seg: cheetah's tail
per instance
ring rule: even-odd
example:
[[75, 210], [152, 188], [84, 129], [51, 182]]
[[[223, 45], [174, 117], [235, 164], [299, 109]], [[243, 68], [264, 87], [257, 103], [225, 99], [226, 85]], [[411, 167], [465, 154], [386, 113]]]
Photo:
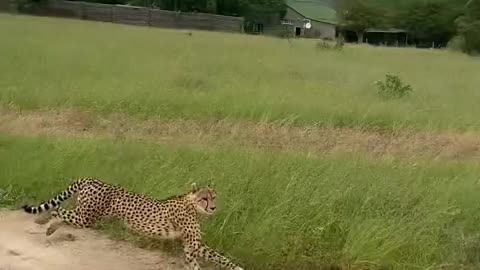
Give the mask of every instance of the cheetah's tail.
[[75, 181], [66, 189], [61, 193], [52, 199], [37, 206], [32, 206], [26, 205], [22, 206], [25, 212], [33, 214], [37, 214], [59, 206], [61, 202], [65, 201], [69, 198], [79, 190], [81, 189], [87, 184], [95, 180], [91, 178], [83, 178]]

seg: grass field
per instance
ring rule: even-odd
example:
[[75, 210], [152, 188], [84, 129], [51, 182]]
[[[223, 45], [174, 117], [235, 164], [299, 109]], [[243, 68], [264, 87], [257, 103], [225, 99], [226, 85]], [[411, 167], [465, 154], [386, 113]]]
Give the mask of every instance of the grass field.
[[250, 153], [233, 149], [215, 149], [199, 151], [137, 143], [73, 139], [29, 139], [3, 136], [0, 142], [0, 161], [3, 168], [0, 173], [2, 184], [12, 191], [3, 204], [43, 200], [67, 185], [69, 177], [91, 175], [126, 186], [136, 191], [160, 197], [185, 191], [193, 180], [205, 185], [214, 180], [221, 195], [221, 209], [216, 218], [206, 223], [207, 241], [240, 259], [250, 269], [317, 269], [325, 264], [377, 265], [397, 269], [425, 269], [440, 264], [478, 266], [479, 228], [478, 210], [480, 212], [478, 175], [480, 171], [478, 164], [449, 165], [435, 164], [402, 165], [395, 162], [368, 162], [360, 158], [310, 159], [300, 156], [279, 156], [266, 153]]
[[[477, 106], [480, 62], [463, 55], [436, 51], [405, 49], [347, 48], [341, 52], [318, 50], [314, 41], [295, 40], [291, 43], [285, 40], [199, 32], [189, 36], [186, 32], [82, 22], [32, 18], [0, 15], [0, 36], [6, 37], [0, 44], [0, 51], [4, 52], [0, 69], [0, 102], [28, 109], [74, 107], [106, 112], [121, 112], [152, 117], [197, 119], [206, 118], [223, 119], [227, 118], [317, 124], [325, 126], [354, 126], [411, 127], [437, 130], [444, 129], [479, 130], [480, 107]], [[383, 101], [377, 97], [373, 81], [383, 79], [387, 72], [396, 73], [416, 90], [412, 97], [401, 101]]]
[[[64, 188], [73, 177], [94, 176], [158, 198], [187, 191], [191, 183], [207, 184], [214, 180], [219, 193], [219, 212], [213, 219], [204, 222], [205, 238], [211, 245], [238, 260], [245, 269], [358, 269], [429, 270], [478, 269], [480, 265], [480, 164], [480, 150], [478, 93], [480, 61], [459, 54], [443, 51], [348, 46], [342, 51], [316, 49], [315, 41], [297, 40], [289, 41], [263, 37], [216, 33], [175, 31], [46, 18], [0, 15], [0, 29], [2, 58], [0, 68], [0, 206], [17, 207], [24, 203], [45, 200]], [[399, 100], [383, 100], [376, 95], [373, 81], [383, 78], [386, 72], [395, 72], [414, 87], [412, 95]], [[138, 239], [115, 227], [105, 226], [107, 233], [148, 246], [157, 246], [148, 239]]]

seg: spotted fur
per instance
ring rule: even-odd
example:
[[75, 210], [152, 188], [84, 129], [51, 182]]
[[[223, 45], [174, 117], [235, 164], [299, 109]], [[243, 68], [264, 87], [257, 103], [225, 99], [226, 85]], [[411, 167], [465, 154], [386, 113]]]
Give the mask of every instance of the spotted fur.
[[[50, 213], [43, 222], [47, 222], [53, 217], [58, 219], [48, 227], [46, 234], [51, 235], [60, 227], [67, 224], [82, 228], [87, 228], [92, 226], [100, 219], [107, 216], [112, 216], [122, 219], [133, 230], [153, 237], [172, 238], [180, 238], [184, 243], [185, 260], [189, 269], [194, 270], [200, 269], [197, 259], [201, 258], [210, 261], [223, 268], [234, 270], [244, 270], [202, 242], [200, 227], [198, 220], [198, 214], [213, 215], [215, 208], [215, 191], [211, 188], [198, 188], [194, 185], [190, 192], [182, 195], [160, 200], [143, 195], [130, 192], [120, 187], [114, 186], [92, 178], [84, 178], [75, 181], [64, 191], [52, 199], [37, 206], [24, 206], [23, 208], [27, 213], [38, 214], [43, 212]], [[78, 194], [76, 209], [68, 210], [61, 207], [61, 203], [74, 195]]]

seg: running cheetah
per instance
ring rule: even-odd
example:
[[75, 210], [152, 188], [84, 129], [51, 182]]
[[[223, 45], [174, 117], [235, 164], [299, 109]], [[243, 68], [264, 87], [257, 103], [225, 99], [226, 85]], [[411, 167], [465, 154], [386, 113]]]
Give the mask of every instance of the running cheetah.
[[[212, 188], [197, 188], [194, 183], [189, 193], [160, 200], [127, 191], [123, 188], [111, 185], [94, 178], [83, 178], [75, 181], [64, 191], [54, 198], [36, 207], [26, 205], [22, 207], [27, 213], [36, 214], [47, 211], [47, 218], [40, 222], [46, 223], [53, 217], [57, 219], [47, 229], [46, 236], [51, 235], [60, 227], [67, 224], [82, 228], [92, 227], [101, 217], [112, 216], [122, 219], [130, 229], [153, 237], [178, 238], [183, 241], [186, 265], [192, 270], [201, 270], [196, 259], [202, 258], [224, 268], [234, 270], [244, 270], [203, 243], [197, 214], [212, 215], [215, 211], [215, 201], [216, 191]], [[60, 203], [74, 195], [77, 194], [77, 204], [75, 210], [67, 210], [61, 207]]]

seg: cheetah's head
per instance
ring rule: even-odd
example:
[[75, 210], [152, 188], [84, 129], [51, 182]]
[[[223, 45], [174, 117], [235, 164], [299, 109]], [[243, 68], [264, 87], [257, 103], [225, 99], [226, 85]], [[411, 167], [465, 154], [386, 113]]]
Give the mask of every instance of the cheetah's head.
[[195, 182], [192, 186], [191, 197], [196, 207], [198, 213], [206, 215], [211, 215], [215, 213], [216, 206], [215, 201], [216, 197], [216, 193], [214, 189], [213, 188], [209, 186], [204, 188], [197, 188]]

